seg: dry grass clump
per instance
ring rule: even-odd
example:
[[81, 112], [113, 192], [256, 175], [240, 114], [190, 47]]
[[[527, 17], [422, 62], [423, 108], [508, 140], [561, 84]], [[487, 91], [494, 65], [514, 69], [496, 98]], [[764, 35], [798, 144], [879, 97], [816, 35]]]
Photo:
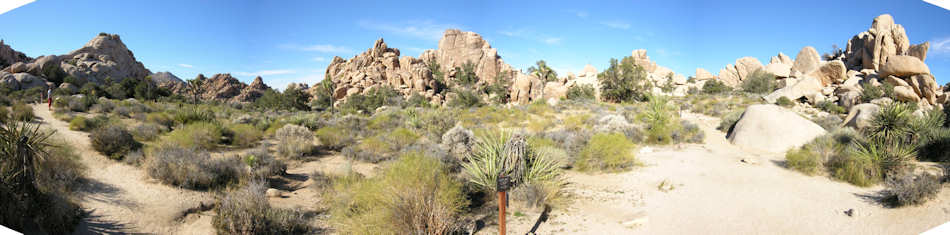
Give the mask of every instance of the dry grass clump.
[[221, 143], [223, 134], [222, 128], [215, 124], [207, 122], [192, 122], [182, 127], [174, 130], [166, 136], [165, 140], [185, 148], [195, 148], [207, 150], [212, 150], [218, 148], [219, 143]]
[[227, 193], [218, 203], [214, 210], [216, 214], [212, 219], [212, 224], [219, 234], [305, 234], [312, 230], [302, 212], [286, 209], [274, 208], [270, 206], [265, 194], [266, 186], [264, 182], [255, 181], [239, 189]]
[[222, 187], [238, 181], [244, 173], [245, 168], [239, 159], [235, 157], [213, 158], [206, 152], [182, 147], [175, 145], [164, 144], [153, 149], [149, 152], [144, 164], [144, 168], [149, 176], [164, 183], [191, 189], [205, 189]]
[[592, 136], [585, 148], [580, 152], [580, 156], [575, 164], [576, 169], [583, 171], [618, 171], [631, 168], [637, 164], [634, 152], [636, 145], [629, 140], [623, 135], [619, 133], [599, 133]]
[[395, 157], [404, 149], [414, 143], [420, 137], [412, 131], [406, 128], [397, 128], [389, 132], [380, 133], [376, 135], [362, 140], [356, 145], [343, 149], [344, 156], [361, 161], [376, 163], [384, 161]]
[[314, 150], [313, 145], [314, 133], [307, 128], [299, 125], [288, 124], [277, 130], [275, 134], [275, 138], [278, 142], [277, 147], [277, 152], [279, 156], [295, 159], [300, 158], [310, 153]]
[[936, 197], [942, 187], [940, 179], [932, 174], [926, 173], [919, 175], [905, 173], [888, 177], [885, 182], [887, 188], [886, 193], [889, 196], [884, 200], [887, 200], [896, 206], [920, 205]]
[[315, 137], [319, 140], [321, 147], [331, 150], [339, 150], [347, 146], [351, 145], [355, 142], [355, 138], [351, 131], [334, 126], [328, 126], [318, 129], [315, 133]]
[[459, 217], [468, 203], [462, 190], [462, 185], [452, 177], [438, 160], [418, 153], [406, 153], [375, 178], [363, 179], [352, 175], [341, 177], [337, 177], [333, 180], [332, 187], [325, 195], [330, 201], [331, 222], [337, 226], [338, 232], [345, 234], [449, 234], [459, 231]]

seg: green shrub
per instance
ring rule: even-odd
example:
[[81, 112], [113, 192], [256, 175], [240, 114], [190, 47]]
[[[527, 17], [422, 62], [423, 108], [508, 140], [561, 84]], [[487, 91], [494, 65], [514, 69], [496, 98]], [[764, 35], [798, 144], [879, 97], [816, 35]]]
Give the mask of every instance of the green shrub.
[[246, 124], [233, 124], [235, 125], [230, 125], [228, 129], [233, 132], [233, 136], [231, 140], [231, 144], [235, 146], [242, 147], [251, 147], [257, 144], [262, 138], [264, 133], [260, 130], [253, 126]]
[[844, 107], [842, 107], [833, 102], [827, 101], [820, 101], [822, 102], [818, 102], [815, 106], [821, 110], [834, 114], [842, 114], [847, 112]]
[[594, 87], [589, 84], [583, 84], [579, 85], [576, 85], [569, 88], [567, 93], [566, 98], [570, 100], [594, 100], [596, 92]]
[[675, 128], [671, 131], [670, 135], [673, 143], [703, 143], [705, 138], [705, 134], [697, 125], [685, 120], [680, 120], [680, 124], [673, 127]]
[[[562, 182], [561, 176], [562, 172], [560, 168], [563, 163], [552, 155], [552, 151], [547, 151], [544, 147], [540, 147], [536, 141], [533, 146], [530, 142], [505, 132], [491, 131], [479, 135], [472, 149], [472, 154], [466, 156], [466, 161], [461, 164], [470, 181], [475, 187], [484, 192], [495, 192], [495, 188], [497, 177], [503, 170], [515, 183], [513, 190], [533, 183], [537, 186], [561, 186]], [[519, 142], [524, 144], [524, 156], [513, 156], [506, 153], [506, 147]], [[503, 165], [508, 165], [503, 169]]]
[[70, 120], [69, 125], [70, 130], [83, 131], [88, 131], [96, 129], [109, 123], [109, 119], [102, 115], [95, 116], [92, 118], [87, 118], [81, 115], [77, 115]]
[[313, 152], [313, 145], [314, 133], [309, 130], [308, 128], [291, 124], [284, 126], [276, 131], [275, 138], [278, 143], [277, 148], [277, 152], [279, 156], [296, 159], [300, 158]]
[[166, 136], [166, 141], [176, 144], [178, 146], [185, 148], [196, 148], [206, 150], [211, 150], [216, 149], [221, 141], [223, 134], [222, 129], [218, 126], [214, 124], [206, 122], [193, 122], [178, 129], [175, 129]]
[[196, 122], [209, 122], [214, 121], [214, 115], [209, 111], [205, 109], [200, 109], [196, 107], [194, 108], [186, 108], [181, 110], [175, 114], [174, 119], [179, 124], [185, 125]]
[[12, 111], [9, 117], [13, 120], [26, 122], [31, 121], [35, 118], [32, 107], [26, 104], [22, 103], [16, 103], [11, 107]]
[[471, 90], [467, 89], [460, 89], [455, 91], [457, 97], [448, 102], [448, 106], [453, 107], [461, 108], [474, 107], [478, 107], [484, 104], [482, 101], [480, 96]]
[[344, 234], [451, 234], [458, 231], [461, 213], [468, 203], [462, 190], [462, 185], [452, 177], [438, 160], [418, 153], [406, 153], [376, 177], [364, 180], [352, 176], [335, 179], [332, 188], [326, 195], [330, 200], [330, 221], [337, 226], [337, 232]]
[[786, 161], [787, 167], [801, 172], [807, 175], [813, 175], [819, 172], [824, 161], [818, 155], [807, 149], [803, 148], [802, 149], [792, 150], [786, 153]]
[[906, 167], [908, 162], [914, 158], [915, 154], [914, 149], [905, 144], [896, 143], [890, 144], [878, 139], [873, 139], [866, 140], [858, 140], [852, 144], [847, 155], [841, 159], [832, 162], [830, 167], [834, 177], [862, 187], [869, 186], [879, 183], [887, 176], [889, 172], [894, 172], [902, 168]]
[[229, 192], [220, 200], [215, 208], [215, 215], [212, 219], [212, 224], [219, 234], [307, 234], [311, 229], [303, 213], [298, 211], [271, 207], [265, 194], [267, 187], [265, 182], [252, 182], [246, 186], [234, 191]]
[[237, 157], [212, 158], [208, 153], [195, 150], [167, 144], [163, 144], [151, 150], [144, 164], [144, 168], [150, 177], [171, 185], [192, 189], [205, 189], [222, 187], [238, 181], [244, 173], [244, 165]]
[[130, 131], [133, 136], [138, 140], [143, 141], [148, 141], [155, 140], [159, 135], [168, 130], [167, 128], [158, 124], [152, 123], [139, 123], [133, 127]]
[[399, 92], [388, 86], [381, 87], [377, 87], [370, 90], [365, 94], [359, 94], [348, 96], [345, 102], [340, 105], [340, 109], [346, 112], [354, 112], [373, 113], [378, 108], [385, 105], [392, 106], [399, 106], [403, 101], [403, 97]]
[[281, 175], [285, 173], [287, 168], [286, 164], [276, 159], [264, 149], [255, 149], [247, 152], [247, 154], [243, 156], [242, 160], [251, 170], [251, 179], [260, 179], [275, 175]]
[[743, 91], [750, 93], [759, 94], [764, 94], [773, 92], [777, 88], [777, 83], [774, 75], [762, 69], [758, 69], [750, 74], [743, 80], [742, 87]]
[[875, 86], [870, 83], [863, 83], [862, 86], [863, 90], [861, 94], [861, 99], [863, 103], [871, 102], [871, 101], [879, 98], [888, 97], [894, 100], [893, 90], [893, 86], [887, 83], [883, 83], [879, 86]]
[[732, 129], [739, 120], [744, 112], [744, 110], [739, 110], [727, 114], [722, 117], [720, 121], [720, 123], [717, 127], [717, 131], [718, 130], [728, 133], [727, 134], [731, 133]]
[[591, 137], [586, 147], [580, 153], [580, 157], [577, 161], [576, 166], [580, 171], [617, 171], [627, 169], [636, 165], [636, 159], [634, 155], [635, 144], [629, 141], [623, 134], [617, 133], [598, 133]]
[[121, 126], [115, 125], [106, 125], [93, 131], [90, 136], [92, 148], [108, 157], [117, 160], [121, 160], [127, 153], [141, 148], [141, 143], [137, 142], [130, 133]]
[[884, 200], [888, 200], [893, 204], [897, 206], [920, 205], [936, 197], [942, 187], [940, 179], [932, 174], [926, 173], [920, 175], [916, 175], [907, 172], [887, 177], [885, 184], [887, 188], [886, 193], [889, 196]]
[[5, 123], [6, 123], [7, 120], [10, 119], [10, 112], [8, 108], [8, 107], [0, 105], [0, 124]]
[[354, 138], [353, 134], [348, 130], [333, 126], [329, 126], [318, 129], [315, 134], [316, 138], [319, 140], [321, 145], [328, 149], [334, 150], [338, 150], [350, 145], [354, 142]]
[[672, 132], [675, 128], [672, 123], [673, 115], [671, 115], [674, 111], [670, 105], [668, 104], [669, 100], [667, 97], [655, 96], [649, 96], [649, 101], [646, 112], [642, 113], [644, 122], [647, 124], [647, 140], [649, 143], [660, 144], [669, 144], [672, 140]]
[[794, 104], [793, 101], [792, 101], [788, 98], [785, 96], [781, 96], [776, 100], [776, 104], [783, 107], [790, 108], [795, 105]]
[[146, 121], [149, 122], [158, 124], [169, 128], [173, 126], [175, 122], [175, 120], [173, 120], [171, 116], [166, 113], [162, 112], [157, 112], [153, 113], [150, 113], [146, 115]]
[[706, 94], [720, 94], [732, 91], [732, 87], [731, 87], [720, 81], [715, 79], [711, 80], [707, 80], [704, 84], [702, 88], [702, 92]]
[[601, 99], [610, 102], [627, 102], [642, 101], [646, 99], [646, 95], [649, 94], [651, 88], [648, 82], [644, 82], [647, 78], [647, 72], [641, 67], [636, 64], [633, 57], [627, 56], [620, 63], [615, 59], [611, 59], [609, 68], [598, 74], [598, 80], [601, 85]]

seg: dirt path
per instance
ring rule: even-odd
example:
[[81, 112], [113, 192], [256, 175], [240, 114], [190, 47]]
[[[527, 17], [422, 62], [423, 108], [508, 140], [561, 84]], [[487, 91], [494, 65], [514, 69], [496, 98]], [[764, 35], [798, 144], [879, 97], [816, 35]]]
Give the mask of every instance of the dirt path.
[[[873, 200], [881, 187], [861, 188], [822, 176], [807, 176], [787, 169], [781, 166], [785, 154], [758, 153], [738, 148], [728, 143], [723, 133], [714, 129], [719, 119], [689, 114], [683, 117], [698, 124], [706, 133], [705, 144], [657, 148], [636, 155], [646, 166], [624, 173], [591, 175], [570, 171], [567, 176], [570, 183], [566, 190], [575, 198], [568, 206], [554, 209], [546, 222], [540, 224], [536, 234], [917, 234], [950, 220], [950, 190], [945, 188], [936, 199], [918, 207], [898, 208], [886, 208]], [[534, 212], [509, 221], [509, 230], [518, 234], [530, 231], [539, 215]], [[669, 191], [660, 190], [659, 185], [664, 182], [674, 186]], [[494, 234], [497, 228], [493, 226], [481, 231], [486, 234]], [[854, 217], [844, 214], [848, 209], [854, 209]]]
[[[42, 121], [44, 126], [56, 130], [61, 137], [75, 148], [83, 164], [88, 168], [86, 181], [80, 191], [82, 208], [89, 213], [77, 227], [74, 234], [152, 233], [159, 234], [214, 234], [209, 225], [192, 226], [186, 221], [177, 221], [181, 212], [188, 208], [196, 207], [200, 202], [213, 202], [213, 197], [210, 193], [179, 189], [158, 183], [148, 178], [142, 169], [111, 160], [93, 150], [87, 133], [69, 130], [68, 123], [55, 119], [45, 105], [33, 105], [34, 112]], [[200, 220], [205, 220], [198, 214]], [[190, 227], [186, 230], [181, 228]]]

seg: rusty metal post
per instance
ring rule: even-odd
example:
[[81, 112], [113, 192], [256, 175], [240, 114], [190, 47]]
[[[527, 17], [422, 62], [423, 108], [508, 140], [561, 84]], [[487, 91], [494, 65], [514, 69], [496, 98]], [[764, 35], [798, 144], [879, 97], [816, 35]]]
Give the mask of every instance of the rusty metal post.
[[498, 175], [496, 188], [498, 194], [499, 216], [498, 214], [499, 222], [499, 235], [506, 235], [506, 216], [507, 196], [506, 191], [511, 187], [511, 182], [507, 176], [506, 177], [503, 173]]

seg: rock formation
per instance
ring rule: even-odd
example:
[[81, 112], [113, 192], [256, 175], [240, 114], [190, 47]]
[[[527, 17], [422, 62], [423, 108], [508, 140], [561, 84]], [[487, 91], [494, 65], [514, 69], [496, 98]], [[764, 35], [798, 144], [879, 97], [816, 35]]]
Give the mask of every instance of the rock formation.
[[[261, 97], [265, 91], [272, 89], [265, 84], [260, 76], [256, 77], [250, 85], [245, 84], [227, 73], [222, 74], [216, 74], [210, 78], [205, 77], [203, 74], [199, 74], [195, 79], [200, 81], [201, 85], [199, 98], [206, 100], [212, 100], [226, 102], [252, 102]], [[189, 92], [186, 88], [181, 88], [182, 93]]]
[[731, 143], [741, 146], [774, 152], [783, 152], [795, 147], [805, 144], [813, 139], [826, 133], [822, 127], [810, 121], [787, 109], [774, 105], [751, 105], [746, 110], [730, 132], [727, 137]]
[[28, 62], [34, 59], [27, 56], [23, 53], [12, 49], [10, 45], [5, 44], [3, 40], [0, 40], [0, 68], [5, 68], [16, 63], [21, 62]]
[[[903, 27], [899, 24], [895, 24], [893, 17], [887, 13], [874, 18], [871, 28], [854, 36], [849, 41], [845, 53], [849, 67], [860, 69], [868, 69], [879, 70], [887, 60], [888, 56], [899, 55], [906, 55], [910, 50], [910, 43]], [[919, 55], [924, 58], [926, 57], [926, 51]]]

